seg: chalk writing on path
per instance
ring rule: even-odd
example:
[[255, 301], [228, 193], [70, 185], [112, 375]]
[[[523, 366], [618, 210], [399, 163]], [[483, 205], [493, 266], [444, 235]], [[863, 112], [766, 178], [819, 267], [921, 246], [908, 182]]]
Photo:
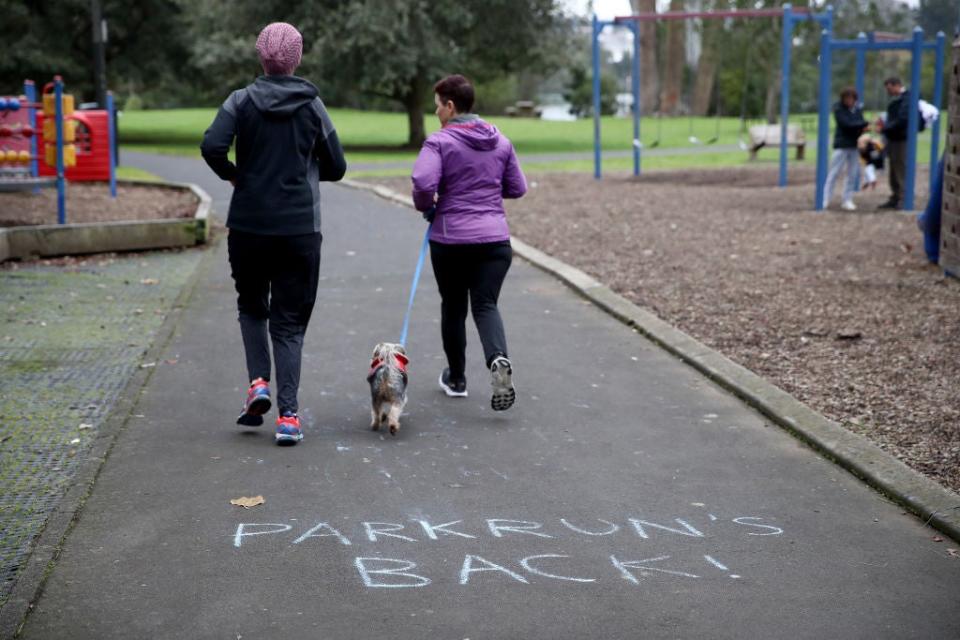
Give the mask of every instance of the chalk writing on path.
[[[618, 580], [627, 585], [637, 585], [648, 578], [697, 579], [706, 577], [741, 578], [717, 552], [702, 553], [722, 539], [726, 549], [736, 540], [743, 542], [785, 533], [772, 519], [755, 516], [720, 517], [700, 514], [697, 518], [646, 519], [634, 517], [611, 520], [576, 521], [565, 518], [542, 521], [502, 518], [486, 518], [467, 521], [460, 519], [443, 522], [416, 518], [401, 522], [365, 520], [347, 527], [332, 519], [312, 522], [305, 528], [298, 518], [294, 524], [275, 522], [247, 522], [238, 524], [230, 537], [236, 549], [275, 548], [279, 543], [301, 547], [328, 543], [340, 548], [363, 547], [364, 551], [372, 548], [375, 553], [356, 553], [351, 560], [361, 584], [371, 589], [420, 588], [434, 583], [426, 564], [405, 558], [383, 557], [386, 548], [394, 556], [393, 550], [411, 549], [406, 555], [443, 554], [445, 568], [454, 563], [459, 569], [454, 577], [461, 586], [492, 579], [526, 585], [551, 581], [585, 584]], [[480, 556], [476, 548], [457, 551], [450, 544], [489, 547], [510, 539], [554, 547], [535, 554], [525, 554], [507, 561], [486, 551]], [[451, 552], [457, 552], [455, 563], [448, 562]], [[670, 553], [662, 553], [664, 544], [670, 544]], [[571, 546], [580, 548], [580, 553], [569, 553]], [[620, 550], [610, 554], [612, 545]]]

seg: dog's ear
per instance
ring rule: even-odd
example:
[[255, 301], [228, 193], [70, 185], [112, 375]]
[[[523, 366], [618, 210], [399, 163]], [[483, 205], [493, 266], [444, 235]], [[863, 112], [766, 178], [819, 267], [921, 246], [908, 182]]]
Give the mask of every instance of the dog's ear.
[[405, 347], [401, 345], [398, 344], [396, 349], [398, 353], [405, 355], [406, 354]]
[[372, 355], [373, 359], [377, 358], [381, 353], [383, 349], [383, 343], [378, 343], [374, 348]]

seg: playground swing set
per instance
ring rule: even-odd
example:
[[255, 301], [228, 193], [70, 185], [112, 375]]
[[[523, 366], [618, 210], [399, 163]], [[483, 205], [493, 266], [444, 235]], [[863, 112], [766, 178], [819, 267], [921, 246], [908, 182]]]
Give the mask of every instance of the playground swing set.
[[[599, 35], [608, 27], [625, 26], [631, 30], [633, 39], [632, 78], [633, 114], [633, 175], [640, 176], [643, 145], [641, 141], [640, 23], [667, 20], [756, 18], [781, 18], [781, 66], [780, 119], [779, 126], [765, 127], [760, 136], [760, 143], [753, 139], [751, 150], [754, 154], [760, 146], [780, 146], [778, 186], [787, 186], [787, 156], [789, 147], [796, 146], [798, 159], [802, 159], [804, 142], [800, 129], [789, 125], [789, 112], [791, 81], [791, 59], [794, 28], [799, 23], [812, 20], [822, 27], [819, 78], [815, 209], [819, 211], [825, 207], [824, 190], [830, 154], [830, 109], [834, 99], [832, 92], [832, 52], [850, 50], [857, 52], [856, 87], [859, 95], [863, 95], [867, 51], [899, 50], [911, 52], [910, 96], [907, 148], [907, 173], [903, 205], [906, 210], [913, 209], [919, 120], [919, 93], [922, 56], [925, 51], [935, 51], [935, 72], [934, 105], [941, 105], [945, 39], [941, 31], [932, 42], [924, 42], [922, 29], [916, 27], [910, 39], [880, 39], [871, 34], [860, 34], [856, 40], [836, 40], [832, 39], [833, 7], [828, 5], [823, 12], [787, 4], [780, 9], [645, 13], [617, 17], [609, 21], [600, 20], [594, 14], [592, 22], [593, 111], [594, 117], [594, 177], [602, 179], [600, 96], [600, 56]], [[932, 123], [931, 166], [935, 166], [939, 158], [939, 118]], [[743, 136], [746, 132], [745, 105], [741, 105], [741, 148], [748, 148]], [[656, 139], [649, 147], [659, 146], [662, 123], [658, 112]], [[689, 141], [693, 144], [702, 144], [694, 134], [692, 118], [689, 125]], [[715, 135], [709, 142], [719, 139], [719, 119]]]
[[[39, 102], [34, 81], [24, 81], [24, 94], [19, 96], [0, 96], [0, 191], [37, 191], [41, 188], [56, 187], [58, 224], [66, 224], [66, 181], [109, 181], [110, 196], [116, 198], [116, 133], [113, 95], [108, 91], [105, 110], [76, 110], [74, 96], [64, 93], [64, 84], [61, 76], [56, 76], [44, 88]], [[41, 134], [43, 139], [43, 154], [39, 153], [39, 140]]]

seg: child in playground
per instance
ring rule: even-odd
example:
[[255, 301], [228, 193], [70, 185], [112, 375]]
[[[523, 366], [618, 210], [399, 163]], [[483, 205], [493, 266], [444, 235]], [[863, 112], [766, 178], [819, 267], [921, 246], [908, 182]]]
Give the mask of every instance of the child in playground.
[[[216, 175], [234, 185], [227, 221], [229, 261], [238, 296], [238, 312], [250, 384], [238, 424], [258, 427], [271, 406], [269, 383], [271, 379], [271, 339], [276, 370], [278, 414], [275, 436], [277, 444], [295, 444], [303, 438], [298, 412], [298, 393], [304, 337], [315, 301], [319, 278], [321, 240], [319, 181], [338, 181], [344, 176], [346, 165], [337, 134], [313, 83], [292, 75], [302, 58], [302, 36], [291, 24], [275, 22], [262, 30], [255, 44], [264, 73], [251, 84], [232, 93], [222, 105], [201, 144], [202, 155]], [[236, 138], [236, 165], [228, 159], [228, 151]]]
[[876, 189], [877, 183], [877, 171], [882, 170], [884, 163], [884, 148], [881, 140], [867, 132], [860, 136], [857, 142], [857, 148], [860, 155], [861, 161], [864, 165], [864, 177], [863, 190]]
[[494, 411], [508, 410], [516, 399], [502, 318], [497, 305], [501, 288], [512, 261], [510, 235], [503, 204], [503, 198], [519, 198], [525, 194], [527, 185], [511, 142], [494, 127], [472, 113], [475, 97], [473, 85], [461, 75], [451, 75], [434, 86], [436, 113], [443, 127], [426, 140], [416, 161], [412, 175], [414, 204], [432, 224], [430, 236], [431, 259], [441, 298], [441, 335], [448, 366], [440, 375], [439, 386], [450, 397], [467, 397], [465, 369], [466, 321], [469, 301], [478, 330], [493, 388], [491, 406]]
[[859, 176], [859, 158], [857, 146], [859, 137], [869, 124], [863, 117], [862, 110], [858, 104], [858, 93], [853, 87], [847, 87], [841, 91], [839, 100], [834, 107], [836, 126], [833, 146], [834, 148], [825, 185], [823, 207], [826, 208], [831, 199], [835, 183], [842, 171], [846, 172], [841, 208], [848, 211], [857, 209], [852, 199]]

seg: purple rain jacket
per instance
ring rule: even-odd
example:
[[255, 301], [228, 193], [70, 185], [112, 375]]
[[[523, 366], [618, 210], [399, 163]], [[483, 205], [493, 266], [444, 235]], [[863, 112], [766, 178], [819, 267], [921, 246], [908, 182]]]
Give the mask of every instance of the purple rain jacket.
[[520, 198], [527, 192], [527, 185], [511, 142], [492, 125], [472, 115], [456, 118], [426, 140], [415, 163], [412, 175], [414, 204], [419, 211], [427, 211], [436, 204], [436, 212], [430, 236], [430, 240], [443, 244], [476, 244], [509, 240], [510, 236], [502, 198]]

